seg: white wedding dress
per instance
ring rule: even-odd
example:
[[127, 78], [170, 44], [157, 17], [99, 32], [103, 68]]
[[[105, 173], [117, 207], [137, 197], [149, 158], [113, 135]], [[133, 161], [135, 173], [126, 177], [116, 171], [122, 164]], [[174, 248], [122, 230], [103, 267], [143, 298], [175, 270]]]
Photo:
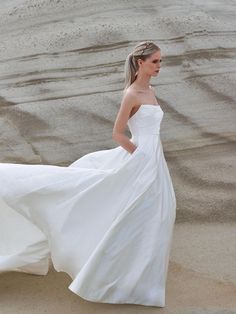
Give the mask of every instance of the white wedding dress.
[[66, 272], [73, 279], [68, 288], [76, 294], [89, 301], [108, 303], [126, 303], [165, 307], [165, 289], [173, 229], [176, 215], [176, 199], [171, 179], [163, 151], [160, 135], [160, 127], [164, 112], [157, 104], [143, 104], [127, 122], [132, 135], [131, 141], [138, 147], [131, 155], [121, 146], [110, 149], [96, 151], [85, 155], [66, 167], [52, 165], [0, 163], [0, 272], [17, 271], [41, 275], [47, 275], [50, 257], [56, 271]]

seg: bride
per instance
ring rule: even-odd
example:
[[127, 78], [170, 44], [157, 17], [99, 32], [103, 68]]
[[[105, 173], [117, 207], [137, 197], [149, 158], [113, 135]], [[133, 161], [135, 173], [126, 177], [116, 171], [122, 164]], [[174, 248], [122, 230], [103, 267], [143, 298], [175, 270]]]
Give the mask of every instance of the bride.
[[[50, 258], [55, 271], [68, 273], [72, 280], [68, 288], [74, 293], [88, 301], [107, 303], [125, 303], [164, 307], [166, 303], [165, 289], [172, 238], [176, 214], [176, 200], [171, 178], [163, 151], [160, 132], [164, 112], [156, 99], [154, 90], [150, 83], [151, 77], [156, 77], [160, 71], [161, 55], [160, 48], [152, 41], [140, 42], [127, 57], [125, 64], [125, 87], [120, 108], [115, 121], [112, 136], [119, 145], [115, 148], [96, 151], [87, 154], [76, 160], [67, 167], [37, 164], [32, 165], [26, 164], [0, 163], [0, 178], [1, 182], [0, 197], [0, 272], [17, 271], [45, 276], [48, 272]], [[133, 137], [128, 138], [124, 133], [127, 125]]]

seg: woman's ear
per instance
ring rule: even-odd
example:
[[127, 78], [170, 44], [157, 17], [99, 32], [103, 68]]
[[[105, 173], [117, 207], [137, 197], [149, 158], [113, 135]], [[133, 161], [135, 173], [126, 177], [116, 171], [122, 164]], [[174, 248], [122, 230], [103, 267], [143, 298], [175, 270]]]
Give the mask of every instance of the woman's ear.
[[142, 64], [142, 60], [140, 59], [138, 59], [137, 62], [139, 66]]

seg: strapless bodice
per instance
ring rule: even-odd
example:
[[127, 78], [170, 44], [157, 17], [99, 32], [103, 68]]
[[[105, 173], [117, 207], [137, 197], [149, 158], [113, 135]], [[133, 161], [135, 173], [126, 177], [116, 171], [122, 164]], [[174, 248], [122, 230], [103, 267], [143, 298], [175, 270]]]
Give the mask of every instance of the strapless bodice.
[[132, 136], [138, 137], [142, 136], [147, 136], [157, 134], [161, 133], [160, 132], [160, 128], [161, 122], [163, 118], [164, 113], [161, 108], [160, 105], [148, 104], [142, 104], [136, 112], [128, 121], [128, 125], [130, 130], [132, 134]]

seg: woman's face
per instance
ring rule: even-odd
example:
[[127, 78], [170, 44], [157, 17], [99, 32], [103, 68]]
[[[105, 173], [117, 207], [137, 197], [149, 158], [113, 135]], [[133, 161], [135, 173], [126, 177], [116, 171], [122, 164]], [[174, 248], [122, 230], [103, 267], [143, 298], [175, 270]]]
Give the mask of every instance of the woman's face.
[[159, 73], [160, 69], [161, 57], [161, 52], [159, 51], [157, 51], [154, 53], [144, 61], [140, 59], [139, 60], [139, 68], [141, 72], [151, 76], [155, 76]]

